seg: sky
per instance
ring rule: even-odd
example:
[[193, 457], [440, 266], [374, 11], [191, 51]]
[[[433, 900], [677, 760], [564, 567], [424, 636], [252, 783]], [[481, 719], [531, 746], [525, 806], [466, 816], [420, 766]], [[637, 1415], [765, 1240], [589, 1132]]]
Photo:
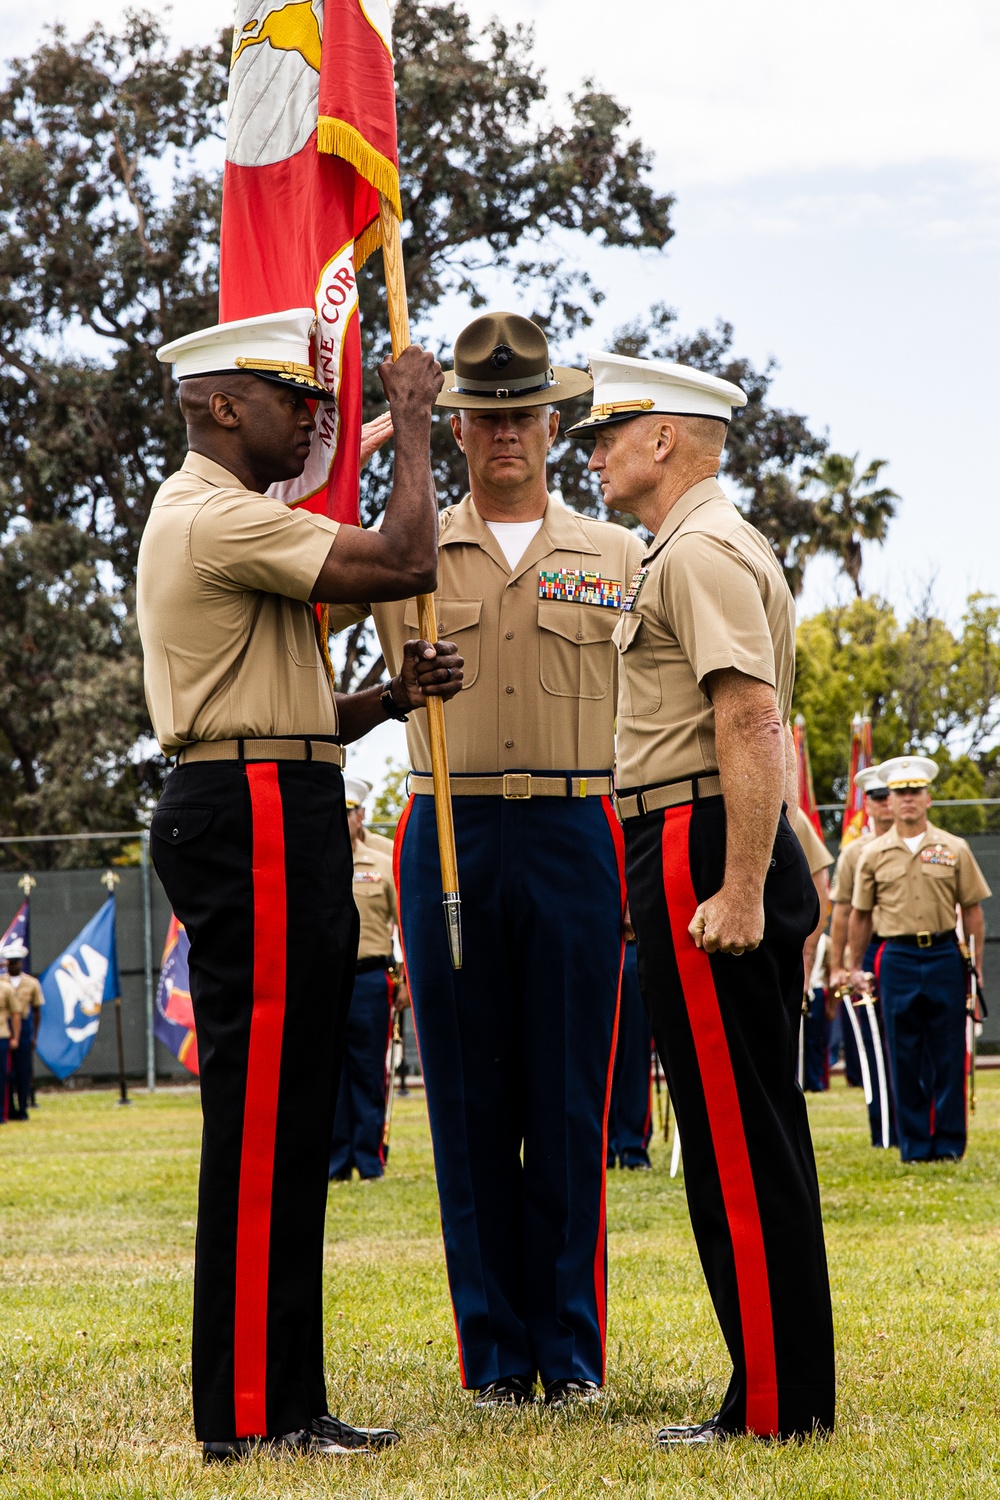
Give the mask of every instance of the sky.
[[[682, 333], [724, 318], [735, 325], [735, 349], [758, 362], [779, 361], [771, 397], [805, 415], [838, 451], [889, 460], [882, 479], [902, 496], [886, 547], [868, 552], [862, 581], [905, 613], [931, 584], [941, 613], [956, 624], [969, 591], [1000, 589], [1000, 472], [987, 445], [995, 425], [994, 352], [1000, 343], [1000, 112], [995, 103], [1000, 64], [1000, 7], [977, 0], [844, 0], [828, 8], [784, 0], [757, 7], [733, 0], [698, 6], [673, 0], [520, 0], [461, 0], [477, 27], [500, 11], [505, 24], [531, 23], [556, 108], [587, 77], [630, 109], [634, 131], [653, 155], [653, 182], [676, 195], [673, 239], [664, 253], [612, 251], [585, 244], [577, 255], [607, 295], [591, 335], [595, 347], [658, 300], [676, 308]], [[166, 20], [178, 42], [206, 40], [232, 18], [232, 0], [177, 0]], [[24, 55], [40, 36], [39, 11], [0, 1], [4, 56]], [[92, 0], [50, 0], [43, 13], [78, 34], [98, 15], [111, 25], [117, 6]], [[807, 614], [849, 595], [832, 565], [812, 563], [799, 609]], [[361, 775], [379, 771], [387, 752], [404, 758], [398, 729], [371, 739], [355, 766]]]

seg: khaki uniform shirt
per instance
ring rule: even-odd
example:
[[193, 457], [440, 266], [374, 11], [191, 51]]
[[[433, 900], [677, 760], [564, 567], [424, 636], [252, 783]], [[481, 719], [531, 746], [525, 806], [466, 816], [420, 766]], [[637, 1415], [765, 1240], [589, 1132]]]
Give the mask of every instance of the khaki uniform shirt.
[[[468, 495], [461, 503], [441, 514], [437, 616], [439, 637], [454, 641], [465, 662], [463, 691], [446, 706], [449, 763], [455, 773], [493, 774], [511, 770], [609, 771], [613, 768], [616, 664], [612, 639], [624, 590], [643, 550], [637, 537], [624, 527], [583, 517], [550, 499], [542, 525], [514, 569]], [[404, 643], [419, 636], [416, 600], [374, 606], [375, 624], [390, 673], [398, 672]], [[429, 773], [431, 765], [425, 713], [411, 715], [407, 740], [413, 769]]]
[[912, 854], [896, 828], [868, 843], [858, 861], [851, 904], [860, 911], [870, 911], [878, 904], [881, 937], [889, 937], [950, 930], [956, 926], [956, 904], [966, 908], [977, 904], [992, 894], [965, 840], [929, 824], [917, 851]]
[[811, 876], [832, 865], [834, 861], [823, 840], [819, 837], [811, 820], [801, 808], [797, 808], [792, 823], [794, 831], [805, 852]]
[[361, 837], [366, 847], [382, 854], [392, 861], [394, 850], [394, 844], [393, 840], [367, 827], [362, 827]]
[[4, 975], [0, 980], [0, 1040], [10, 1039], [12, 1035], [11, 1017], [20, 1013], [15, 1001], [13, 989], [8, 978]]
[[314, 609], [307, 602], [339, 528], [339, 524], [246, 489], [231, 473], [201, 455], [189, 453], [181, 469], [162, 485], [153, 502], [138, 553], [137, 614], [143, 649], [146, 698], [156, 737], [167, 755], [194, 741], [290, 735], [337, 735], [337, 714], [333, 692], [319, 649]]
[[354, 845], [353, 891], [361, 922], [358, 955], [358, 960], [375, 957], [391, 956], [393, 952], [393, 930], [397, 923], [397, 906], [391, 859], [359, 842]]
[[710, 672], [731, 667], [774, 687], [783, 722], [789, 721], [794, 680], [795, 614], [791, 594], [769, 545], [742, 517], [713, 478], [696, 484], [674, 505], [643, 557], [629, 589], [615, 637], [620, 655], [618, 739], [618, 782], [623, 789], [654, 785], [718, 771], [712, 704], [700, 685]]
[[[841, 850], [838, 856], [836, 869], [831, 891], [831, 900], [836, 903], [852, 904], [855, 877], [858, 863], [862, 854], [876, 837], [867, 826], [857, 838]], [[882, 935], [879, 910], [877, 904], [872, 911], [874, 937]]]
[[13, 1000], [13, 1013], [25, 1016], [34, 1007], [41, 1007], [44, 1003], [44, 997], [39, 982], [36, 977], [23, 973], [15, 978], [8, 975], [5, 980], [11, 989]]

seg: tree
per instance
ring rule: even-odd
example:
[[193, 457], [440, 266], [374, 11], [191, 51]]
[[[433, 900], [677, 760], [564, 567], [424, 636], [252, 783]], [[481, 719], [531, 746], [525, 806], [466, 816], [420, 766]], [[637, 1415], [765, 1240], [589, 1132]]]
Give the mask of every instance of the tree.
[[[932, 599], [927, 595], [909, 620], [901, 622], [886, 601], [862, 598], [848, 606], [829, 609], [803, 622], [798, 628], [795, 707], [806, 719], [815, 785], [819, 802], [844, 801], [847, 789], [851, 719], [856, 712], [866, 711], [872, 719], [874, 751], [877, 761], [908, 752], [932, 756], [943, 769], [933, 788], [937, 797], [982, 797], [997, 780], [995, 741], [1000, 724], [1000, 605], [994, 595], [972, 594], [956, 633], [935, 612]], [[981, 809], [949, 814], [958, 832], [984, 826]]]
[[862, 562], [862, 543], [871, 541], [883, 543], [899, 497], [893, 489], [878, 484], [879, 477], [888, 461], [875, 458], [859, 473], [859, 453], [852, 456], [828, 452], [817, 463], [806, 468], [803, 474], [803, 493], [818, 490], [814, 502], [818, 528], [812, 544], [812, 551], [822, 551], [838, 556], [843, 570], [851, 580], [858, 598], [862, 597], [860, 578]]
[[[63, 520], [15, 527], [0, 553], [0, 790], [0, 826], [9, 836], [135, 828], [137, 809], [150, 789], [146, 763], [134, 748], [148, 728], [131, 598], [109, 585], [107, 559], [86, 532]], [[120, 844], [33, 844], [4, 846], [7, 864], [28, 867], [88, 863], [120, 854]]]
[[[11, 63], [0, 97], [0, 554], [30, 547], [34, 528], [55, 528], [32, 554], [33, 583], [46, 597], [61, 598], [65, 569], [50, 539], [76, 533], [73, 568], [87, 570], [95, 610], [109, 609], [105, 664], [86, 691], [105, 746], [126, 747], [127, 766], [85, 736], [86, 775], [73, 772], [70, 751], [59, 761], [42, 714], [16, 752], [0, 723], [0, 754], [22, 779], [14, 826], [31, 815], [39, 832], [86, 824], [96, 806], [113, 822], [133, 823], [165, 774], [140, 703], [135, 630], [121, 614], [129, 606], [139, 536], [157, 485], [182, 460], [185, 444], [170, 371], [155, 361], [158, 344], [216, 320], [222, 141], [231, 31], [208, 48], [171, 51], [157, 16], [131, 11], [116, 34], [97, 24], [77, 43], [56, 26], [32, 57]], [[631, 132], [628, 111], [589, 80], [565, 102], [550, 98], [528, 28], [494, 22], [478, 36], [457, 0], [399, 0], [394, 17], [406, 266], [413, 333], [426, 338], [430, 317], [447, 296], [483, 306], [482, 273], [501, 267], [519, 307], [547, 327], [555, 356], [570, 360], [603, 295], [566, 252], [575, 239], [657, 253], [670, 241], [672, 198], [651, 186], [649, 154]], [[673, 331], [674, 314], [662, 308], [621, 336], [633, 346], [720, 370], [749, 389], [752, 403], [733, 430], [726, 466], [749, 515], [769, 534], [792, 577], [810, 507], [797, 512], [793, 484], [802, 466], [825, 450], [800, 417], [768, 406], [771, 365], [760, 372], [734, 354], [729, 324], [682, 341]], [[374, 369], [389, 347], [384, 289], [377, 257], [360, 279], [368, 415], [383, 403]], [[600, 500], [585, 469], [586, 451], [566, 438], [554, 454], [553, 479], [569, 504], [600, 514]], [[444, 421], [435, 424], [432, 458], [444, 503], [464, 490], [464, 469]], [[360, 627], [342, 642], [345, 687], [378, 678], [368, 636]], [[384, 506], [392, 454], [380, 454], [363, 477], [362, 514], [369, 521]], [[42, 632], [34, 659], [39, 684], [61, 682], [66, 668], [59, 632]], [[13, 659], [0, 656], [0, 676], [31, 685], [12, 645]]]

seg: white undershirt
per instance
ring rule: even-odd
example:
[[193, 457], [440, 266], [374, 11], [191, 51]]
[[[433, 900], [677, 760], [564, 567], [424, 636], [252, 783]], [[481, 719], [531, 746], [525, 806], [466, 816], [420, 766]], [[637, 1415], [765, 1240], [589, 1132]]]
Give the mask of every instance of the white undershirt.
[[910, 837], [904, 837], [903, 841], [907, 846], [911, 853], [916, 853], [919, 846], [925, 836], [924, 831], [918, 834]]
[[532, 540], [543, 524], [543, 517], [533, 520], [516, 523], [486, 522], [487, 526], [498, 542], [512, 571], [517, 566]]
[[7, 978], [16, 991], [19, 986], [23, 976], [21, 974], [14, 976], [8, 974]]

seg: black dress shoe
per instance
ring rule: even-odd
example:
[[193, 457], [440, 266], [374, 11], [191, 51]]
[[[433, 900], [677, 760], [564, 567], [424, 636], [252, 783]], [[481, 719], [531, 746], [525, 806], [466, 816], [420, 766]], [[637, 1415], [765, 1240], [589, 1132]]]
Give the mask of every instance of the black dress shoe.
[[203, 1460], [205, 1464], [236, 1463], [252, 1457], [277, 1457], [312, 1451], [312, 1434], [305, 1430], [298, 1430], [274, 1437], [252, 1436], [239, 1439], [203, 1443]]
[[337, 1457], [352, 1454], [374, 1454], [398, 1442], [401, 1435], [389, 1429], [356, 1429], [326, 1414], [313, 1419], [309, 1428], [271, 1437], [256, 1436], [219, 1442], [204, 1442], [203, 1447], [204, 1464], [239, 1462], [252, 1457], [280, 1457], [297, 1455]]
[[655, 1444], [661, 1448], [669, 1448], [691, 1446], [704, 1446], [726, 1441], [732, 1434], [720, 1428], [717, 1417], [705, 1422], [693, 1425], [679, 1425], [663, 1427], [656, 1435]]
[[477, 1390], [474, 1405], [481, 1408], [505, 1405], [519, 1406], [534, 1403], [533, 1383], [522, 1377], [513, 1376], [499, 1379]]
[[313, 1419], [309, 1429], [313, 1436], [329, 1444], [334, 1444], [341, 1452], [375, 1452], [387, 1449], [401, 1441], [401, 1435], [393, 1429], [366, 1429], [356, 1428], [326, 1413]]
[[602, 1394], [601, 1387], [593, 1381], [568, 1378], [554, 1381], [546, 1384], [544, 1394], [545, 1405], [557, 1408], [573, 1405], [593, 1404], [600, 1400]]

